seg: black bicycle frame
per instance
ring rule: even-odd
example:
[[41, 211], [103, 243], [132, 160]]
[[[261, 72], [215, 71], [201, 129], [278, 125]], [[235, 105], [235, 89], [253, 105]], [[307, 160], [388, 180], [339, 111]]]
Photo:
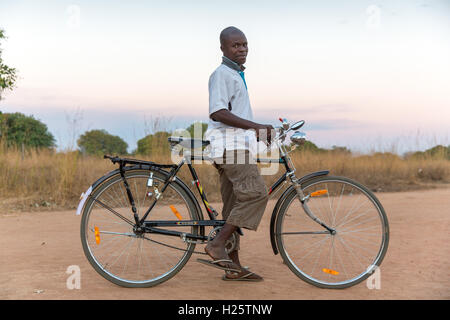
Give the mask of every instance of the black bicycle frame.
[[[201, 185], [199, 178], [192, 164], [192, 160], [212, 160], [204, 157], [192, 156], [187, 164], [197, 189], [210, 219], [211, 220], [188, 220], [178, 221], [174, 220], [162, 221], [146, 221], [147, 216], [157, 203], [159, 197], [155, 198], [141, 219], [138, 217], [133, 196], [126, 179], [124, 167], [128, 164], [141, 165], [145, 165], [149, 166], [149, 171], [153, 168], [171, 168], [170, 172], [165, 181], [160, 193], [163, 194], [170, 182], [176, 180], [176, 175], [181, 168], [186, 162], [185, 158], [177, 165], [171, 165], [159, 164], [147, 161], [114, 157], [104, 156], [109, 159], [114, 163], [119, 163], [119, 169], [134, 216], [135, 222], [135, 229], [147, 233], [154, 233], [182, 237], [199, 240], [207, 240], [207, 236], [169, 230], [160, 229], [157, 227], [163, 227], [190, 226], [197, 227], [214, 226], [212, 227], [223, 226], [226, 220], [217, 220], [218, 213], [209, 203]], [[286, 171], [269, 189], [268, 194], [271, 194], [287, 179], [288, 173], [293, 172], [287, 161], [286, 156], [282, 156], [278, 159], [257, 159], [257, 163], [283, 163], [285, 167]], [[122, 216], [111, 209], [110, 209], [114, 214]]]

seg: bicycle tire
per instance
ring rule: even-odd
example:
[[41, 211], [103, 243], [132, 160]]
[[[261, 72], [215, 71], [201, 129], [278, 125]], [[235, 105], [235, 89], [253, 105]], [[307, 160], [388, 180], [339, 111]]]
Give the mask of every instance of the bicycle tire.
[[[324, 196], [310, 197], [307, 203], [312, 212], [329, 226], [336, 229], [336, 235], [321, 233], [311, 233], [326, 230], [307, 216], [300, 204], [296, 191], [293, 187], [282, 204], [276, 218], [275, 238], [282, 259], [292, 272], [301, 279], [317, 287], [332, 289], [341, 289], [353, 286], [367, 279], [380, 265], [384, 258], [388, 248], [389, 240], [389, 228], [387, 216], [380, 202], [370, 190], [356, 181], [343, 177], [326, 176], [313, 179], [304, 183], [302, 187], [305, 196], [310, 195], [315, 191], [322, 190], [322, 195], [327, 193], [328, 200]], [[302, 242], [292, 248], [287, 248], [287, 242], [296, 237]], [[346, 201], [353, 205], [344, 217], [338, 215], [344, 208]], [[367, 203], [369, 207], [366, 212], [353, 214]], [[361, 247], [355, 243], [359, 240], [369, 247]], [[332, 214], [324, 215], [322, 209], [326, 211], [329, 207]], [[306, 260], [302, 260], [311, 254], [313, 258]], [[352, 225], [360, 229], [349, 230]], [[339, 197], [330, 194], [338, 191]], [[359, 199], [363, 200], [363, 204], [358, 206]], [[361, 255], [362, 261], [358, 259], [357, 252]], [[372, 212], [371, 216], [367, 219], [368, 212]], [[345, 186], [352, 187], [346, 191]], [[336, 263], [332, 261], [335, 254]], [[329, 188], [334, 185], [339, 188]], [[343, 250], [338, 254], [338, 248]], [[369, 224], [373, 220], [373, 225]]]
[[[158, 235], [145, 233], [140, 237], [133, 233], [133, 228], [129, 223], [125, 222], [98, 203], [108, 202], [107, 206], [120, 213], [134, 223], [131, 206], [127, 201], [126, 192], [119, 171], [96, 187], [92, 192], [83, 209], [80, 234], [83, 250], [92, 267], [104, 278], [119, 286], [128, 287], [152, 287], [168, 280], [177, 274], [184, 266], [191, 256], [195, 248], [195, 244], [183, 242], [180, 237]], [[171, 181], [155, 207], [149, 214], [148, 219], [155, 220], [174, 220], [179, 216], [184, 219], [195, 220], [199, 219], [198, 209], [190, 195], [185, 191], [176, 178], [175, 181]], [[155, 189], [148, 186], [148, 181], [151, 171], [153, 184], [161, 186], [168, 175], [158, 171], [137, 169], [125, 170], [125, 175], [136, 203], [137, 210], [141, 218], [151, 199], [148, 192]], [[111, 245], [119, 242], [120, 248], [123, 248], [126, 238], [130, 238], [120, 255], [113, 250], [110, 255], [115, 259], [114, 263], [105, 260], [100, 253], [101, 244]], [[138, 264], [136, 278], [120, 275], [115, 266], [116, 262], [125, 259], [124, 253], [127, 249], [124, 271], [130, 263], [130, 274], [135, 271], [131, 269]], [[177, 231], [184, 228], [183, 232], [187, 232], [197, 235], [199, 230], [197, 226], [191, 227], [175, 227]], [[176, 203], [177, 217], [169, 210], [163, 207], [168, 203]], [[145, 196], [137, 189], [146, 184]], [[169, 261], [169, 267], [165, 271], [164, 261]], [[138, 279], [140, 272], [150, 274]], [[141, 265], [147, 264], [147, 268], [139, 270]], [[140, 253], [133, 254], [134, 249]], [[147, 270], [154, 267], [155, 271]], [[176, 250], [172, 247], [177, 247], [181, 250]], [[103, 251], [108, 252], [106, 246]], [[172, 263], [171, 256], [176, 263]], [[153, 219], [156, 215], [159, 219]], [[167, 247], [160, 243], [166, 243]], [[149, 197], [148, 202], [145, 197]], [[97, 234], [99, 239], [97, 244]], [[132, 243], [136, 240], [136, 244]]]

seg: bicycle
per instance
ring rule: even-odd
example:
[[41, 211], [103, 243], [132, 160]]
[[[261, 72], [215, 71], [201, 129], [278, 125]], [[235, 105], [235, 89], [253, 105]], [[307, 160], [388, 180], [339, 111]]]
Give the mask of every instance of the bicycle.
[[[196, 172], [192, 165], [192, 160], [212, 160], [206, 157], [191, 155], [183, 157], [178, 164], [160, 164], [148, 161], [116, 157], [105, 155], [113, 164], [119, 164], [119, 168], [98, 179], [82, 196], [76, 214], [82, 213], [81, 226], [81, 239], [83, 250], [89, 262], [102, 277], [118, 285], [126, 287], [152, 287], [170, 279], [183, 268], [193, 253], [206, 254], [194, 250], [197, 244], [207, 244], [219, 231], [226, 221], [217, 219], [218, 213], [208, 201]], [[380, 202], [370, 190], [356, 181], [343, 177], [330, 176], [328, 170], [314, 172], [297, 179], [295, 167], [284, 144], [288, 132], [296, 130], [303, 126], [303, 120], [290, 125], [284, 118], [282, 126], [276, 127], [277, 135], [273, 142], [281, 153], [279, 159], [256, 159], [260, 163], [279, 162], [287, 171], [267, 190], [270, 195], [286, 181], [290, 184], [279, 197], [273, 210], [270, 222], [270, 239], [274, 255], [280, 253], [283, 261], [294, 274], [304, 281], [321, 288], [346, 288], [357, 284], [369, 277], [381, 263], [387, 251], [389, 240], [388, 219]], [[199, 203], [190, 188], [176, 175], [186, 162], [209, 219], [205, 219]], [[168, 137], [172, 147], [180, 145], [188, 148], [205, 147], [210, 141], [177, 137]], [[297, 131], [289, 138], [297, 145], [304, 143], [304, 134]], [[233, 251], [236, 239], [233, 235], [227, 243], [227, 252]], [[206, 228], [211, 228], [208, 234]]]

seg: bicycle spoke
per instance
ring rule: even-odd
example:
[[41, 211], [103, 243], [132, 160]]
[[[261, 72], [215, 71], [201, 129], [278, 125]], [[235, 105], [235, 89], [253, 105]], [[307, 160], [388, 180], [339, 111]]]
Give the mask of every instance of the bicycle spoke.
[[[379, 246], [379, 243], [374, 241], [374, 240], [371, 238], [381, 238], [381, 235], [379, 234], [369, 235], [369, 237], [373, 237], [368, 239], [364, 236], [368, 235], [365, 233], [356, 235], [351, 233], [345, 233], [345, 237], [350, 237], [356, 240], [364, 242], [368, 245], [377, 246]], [[342, 236], [342, 233], [339, 234]], [[378, 239], [374, 239], [376, 240]]]
[[[329, 263], [329, 267], [330, 269], [334, 269], [333, 266], [333, 262], [334, 246], [334, 235], [331, 240], [331, 248]], [[328, 274], [329, 279], [331, 275], [332, 274]]]
[[145, 202], [147, 195], [149, 191], [148, 192], [148, 187], [146, 183], [145, 193], [144, 191], [142, 203], [143, 208], [145, 208]]
[[[130, 251], [127, 251], [126, 260], [122, 270], [122, 273], [124, 276], [126, 268], [127, 267], [130, 254]], [[134, 243], [135, 240], [134, 238], [131, 240], [130, 247], [132, 243]]]
[[99, 251], [101, 252], [97, 254], [98, 260], [100, 261], [104, 260], [101, 258], [104, 256], [106, 256], [110, 253], [107, 251], [112, 250], [111, 252], [115, 251], [115, 245], [119, 243], [120, 243], [120, 238], [114, 237], [116, 238], [110, 239], [104, 239], [102, 242], [102, 248], [100, 249], [95, 246], [95, 240], [93, 240], [92, 246], [93, 244], [92, 250], [96, 252], [100, 252]]
[[[348, 212], [341, 221], [345, 221], [345, 220], [353, 211], [356, 204], [357, 206], [358, 201], [362, 195], [359, 193], [357, 197], [354, 199], [350, 209], [349, 208]], [[353, 193], [354, 189], [353, 186], [350, 193], [351, 197], [353, 197]], [[339, 223], [335, 223], [338, 225], [339, 225]]]
[[[324, 200], [320, 198], [319, 198], [315, 201], [310, 201], [313, 203], [317, 203], [317, 205], [316, 207], [320, 210], [318, 210], [320, 218], [324, 220], [326, 219], [324, 218], [328, 218], [328, 220], [330, 220], [330, 216], [328, 212], [327, 207]], [[324, 212], [326, 213], [323, 213]]]
[[305, 231], [303, 232], [284, 232], [279, 234], [282, 235], [291, 235], [308, 234], [330, 234], [330, 232], [328, 231]]
[[94, 201], [95, 201], [101, 205], [104, 208], [108, 210], [115, 215], [124, 221], [133, 226], [134, 225], [131, 221], [124, 217], [120, 214], [111, 208], [99, 201], [100, 200], [94, 199]]
[[[322, 232], [314, 231], [316, 223], [306, 214], [291, 214], [298, 210], [297, 203], [292, 201], [296, 196], [295, 188], [288, 196], [290, 200], [285, 202], [280, 209], [276, 227], [277, 231], [276, 236], [282, 240], [277, 241], [278, 248], [284, 259], [294, 273], [304, 280], [320, 287], [333, 288], [347, 287], [358, 283], [369, 276], [368, 271], [372, 265], [384, 257], [386, 246], [384, 227], [386, 220], [383, 213], [364, 187], [356, 184], [345, 178], [333, 177], [323, 177], [313, 181], [304, 188], [303, 193], [309, 195], [317, 191], [326, 190], [326, 196], [317, 195], [309, 198], [310, 209], [320, 219], [333, 228], [335, 232], [324, 231]], [[325, 238], [319, 238], [321, 234], [326, 234]]]
[[[109, 265], [110, 268], [114, 267], [113, 266], [119, 259], [123, 254], [125, 251], [130, 245], [134, 239], [131, 239], [125, 246], [118, 257], [116, 259], [111, 265]], [[107, 262], [105, 266], [109, 264]]]
[[314, 252], [313, 250], [316, 245], [320, 245], [323, 242], [327, 240], [328, 240], [329, 237], [326, 238], [321, 240], [320, 240], [305, 248], [307, 249], [311, 248], [311, 250], [310, 250], [304, 255], [299, 259], [300, 261], [305, 257]]
[[[354, 210], [352, 205], [352, 208], [347, 214], [341, 222], [336, 225], [339, 226], [343, 224], [349, 216], [361, 208], [365, 203], [363, 202], [360, 206], [355, 209]], [[358, 195], [361, 196], [361, 194]]]
[[[373, 209], [375, 208], [371, 207], [369, 208], [365, 211], [359, 215], [355, 217], [352, 218], [352, 219], [345, 221], [344, 221], [340, 224], [335, 227], [338, 228], [339, 228], [343, 226], [344, 225], [348, 224], [348, 223], [357, 219], [362, 216], [366, 215], [370, 210], [375, 210]], [[377, 218], [376, 215], [375, 217], [371, 217], [373, 218]]]
[[349, 274], [348, 274], [342, 259], [341, 254], [340, 256], [339, 251], [336, 252], [337, 258], [338, 258], [340, 262], [346, 278], [349, 278]]
[[327, 209], [328, 215], [328, 220], [331, 224], [333, 214], [332, 203], [332, 201], [330, 199], [330, 194], [329, 189], [327, 184], [325, 184], [327, 193], [326, 192], [327, 197], [330, 210], [328, 211]]
[[336, 218], [337, 217], [340, 206], [342, 199], [343, 194], [345, 187], [345, 186], [343, 183], [341, 193], [339, 197], [339, 201], [338, 206], [336, 210], [336, 212], [333, 218], [333, 222], [332, 220], [331, 226], [335, 226]]
[[[115, 186], [114, 185], [111, 189], [112, 192], [111, 193], [107, 193], [110, 199], [113, 198], [113, 200], [117, 203], [119, 208], [127, 207], [126, 204], [127, 203], [126, 200], [125, 196], [123, 192], [123, 188], [119, 185]], [[114, 196], [112, 193], [113, 192], [114, 192]], [[125, 202], [123, 201], [124, 199], [125, 201]], [[118, 193], [119, 191], [119, 195]]]
[[[346, 229], [339, 232], [339, 234], [345, 234], [358, 232], [370, 230], [377, 229], [381, 228], [378, 226], [370, 226], [372, 227], [367, 227], [359, 229], [354, 230], [352, 229]], [[364, 232], [364, 234], [370, 234], [372, 233], [368, 233]], [[352, 231], [349, 231], [350, 230]]]
[[[344, 238], [337, 234], [337, 238], [350, 255], [349, 257], [353, 257], [353, 261], [357, 262], [358, 266], [357, 268], [361, 270], [361, 272], [365, 271], [365, 268], [369, 267], [368, 266], [368, 264], [363, 263], [361, 259], [362, 258], [366, 261], [370, 261], [369, 257], [365, 255], [364, 256], [361, 252], [355, 253], [355, 248], [363, 249], [363, 250], [368, 252], [370, 254], [368, 255], [373, 255], [373, 252], [370, 252], [366, 249], [360, 246], [355, 245], [354, 242], [348, 243]], [[352, 259], [347, 259], [347, 261], [351, 263]]]
[[[143, 287], [152, 286], [167, 280], [177, 273], [187, 261], [194, 250], [195, 244], [186, 244], [178, 237], [154, 234], [150, 236], [138, 233], [139, 230], [134, 228], [134, 222], [127, 218], [132, 215], [132, 211], [121, 176], [118, 174], [100, 186], [100, 191], [93, 191], [93, 196], [86, 205], [83, 214], [83, 247], [89, 260], [101, 275], [115, 283], [126, 286], [138, 286]], [[184, 220], [198, 220], [196, 208], [193, 201], [178, 182], [174, 181], [169, 184], [162, 194], [162, 198], [167, 200], [159, 201], [152, 209], [152, 214], [155, 220], [174, 220], [173, 212], [168, 208], [170, 203], [176, 204], [178, 214], [182, 216]], [[149, 204], [147, 200], [149, 189], [147, 183], [149, 175], [148, 171], [138, 169], [126, 172], [125, 176], [134, 200], [138, 214], [142, 214]], [[176, 229], [183, 232], [197, 234], [199, 226], [178, 226], [176, 227], [167, 227], [167, 230]], [[163, 183], [167, 179], [154, 171], [154, 179]], [[176, 241], [180, 243], [177, 248]]]
[[317, 258], [313, 266], [313, 268], [311, 272], [311, 274], [314, 274], [314, 271], [318, 264], [319, 259], [323, 248], [323, 245], [325, 242], [320, 245], [320, 250], [317, 256]]
[[142, 240], [140, 239], [138, 243], [137, 249], [137, 253], [136, 253], [139, 258], [138, 259], [137, 273], [137, 277], [139, 277], [141, 274], [141, 262], [143, 254], [142, 247]]

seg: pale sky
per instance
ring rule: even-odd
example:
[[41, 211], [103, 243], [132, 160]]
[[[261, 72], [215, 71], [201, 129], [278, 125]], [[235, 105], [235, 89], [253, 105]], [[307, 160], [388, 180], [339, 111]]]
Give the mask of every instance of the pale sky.
[[[124, 1], [37, 1], [1, 0], [0, 5], [0, 26], [9, 38], [2, 42], [4, 63], [18, 69], [19, 79], [15, 91], [6, 92], [0, 106], [2, 112], [20, 112], [34, 116], [47, 124], [61, 149], [69, 145], [73, 135], [92, 129], [106, 129], [109, 133], [121, 136], [129, 145], [129, 152], [136, 147], [136, 141], [149, 132], [151, 119], [160, 118], [166, 130], [187, 126], [194, 121], [208, 121], [208, 78], [221, 61], [219, 32], [227, 26], [236, 26], [245, 33], [249, 43], [246, 78], [253, 111], [257, 122], [276, 124], [281, 116], [293, 121], [303, 119], [307, 122], [302, 129], [312, 141], [322, 147], [345, 146], [361, 151], [405, 151], [450, 143], [450, 0], [364, 1]], [[71, 127], [67, 118], [75, 119], [77, 110], [81, 116], [76, 128]]]

